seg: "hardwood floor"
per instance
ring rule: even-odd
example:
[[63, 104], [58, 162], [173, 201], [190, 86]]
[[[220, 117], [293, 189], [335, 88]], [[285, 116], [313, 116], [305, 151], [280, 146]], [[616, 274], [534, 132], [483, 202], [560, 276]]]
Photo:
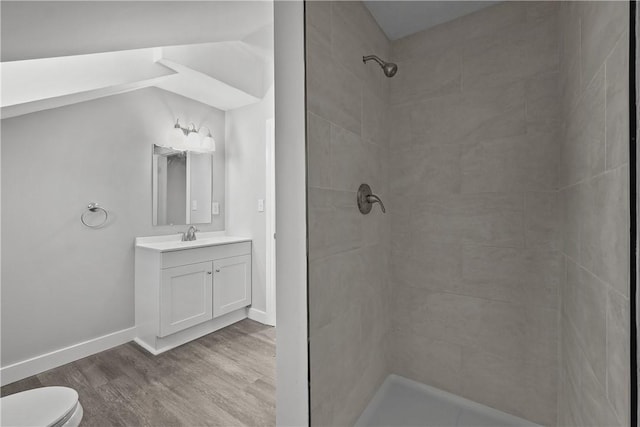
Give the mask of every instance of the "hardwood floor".
[[77, 390], [84, 409], [83, 426], [271, 426], [275, 425], [275, 329], [247, 319], [157, 356], [150, 355], [134, 343], [128, 343], [120, 346], [2, 387], [2, 396], [37, 387], [56, 385], [68, 386]]

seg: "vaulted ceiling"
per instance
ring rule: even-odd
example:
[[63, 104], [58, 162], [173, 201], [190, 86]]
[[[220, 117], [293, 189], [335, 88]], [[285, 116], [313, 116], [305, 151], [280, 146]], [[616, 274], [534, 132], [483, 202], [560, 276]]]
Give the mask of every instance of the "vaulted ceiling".
[[273, 80], [273, 3], [260, 1], [194, 2], [58, 2], [2, 1], [1, 40], [2, 44], [0, 117], [7, 118], [150, 87], [166, 90], [225, 111], [257, 102], [265, 95]]

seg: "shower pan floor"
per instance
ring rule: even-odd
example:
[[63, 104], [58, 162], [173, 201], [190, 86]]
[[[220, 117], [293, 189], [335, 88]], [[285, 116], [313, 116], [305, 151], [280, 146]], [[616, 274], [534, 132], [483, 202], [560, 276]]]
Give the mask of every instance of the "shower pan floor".
[[376, 426], [395, 427], [421, 426], [428, 427], [517, 427], [541, 427], [531, 422], [429, 386], [395, 375], [389, 375], [378, 390], [356, 422], [356, 427], [372, 427]]

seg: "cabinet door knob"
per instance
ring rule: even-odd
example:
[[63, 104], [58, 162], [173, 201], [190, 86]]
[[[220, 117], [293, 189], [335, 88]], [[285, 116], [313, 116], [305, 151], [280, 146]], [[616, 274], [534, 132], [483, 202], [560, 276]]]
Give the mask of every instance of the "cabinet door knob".
[[220, 272], [221, 271], [220, 268], [216, 268], [215, 270], [216, 272]]
[[210, 275], [213, 273], [210, 271], [209, 271], [206, 273]]

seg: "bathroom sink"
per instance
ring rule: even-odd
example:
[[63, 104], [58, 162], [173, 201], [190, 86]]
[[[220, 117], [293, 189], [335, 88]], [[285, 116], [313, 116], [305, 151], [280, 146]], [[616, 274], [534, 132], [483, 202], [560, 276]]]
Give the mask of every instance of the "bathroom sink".
[[175, 234], [163, 236], [137, 237], [135, 243], [136, 247], [162, 252], [166, 252], [200, 247], [221, 245], [240, 242], [251, 241], [251, 238], [224, 235], [218, 232], [196, 232], [196, 240], [190, 241], [181, 241], [181, 234]]

